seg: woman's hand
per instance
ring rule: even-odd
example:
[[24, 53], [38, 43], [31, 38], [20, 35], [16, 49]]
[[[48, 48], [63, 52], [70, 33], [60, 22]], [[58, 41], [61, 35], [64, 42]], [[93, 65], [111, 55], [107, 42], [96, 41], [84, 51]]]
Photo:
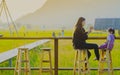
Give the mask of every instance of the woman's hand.
[[88, 34], [91, 33], [94, 28], [92, 25], [89, 29]]

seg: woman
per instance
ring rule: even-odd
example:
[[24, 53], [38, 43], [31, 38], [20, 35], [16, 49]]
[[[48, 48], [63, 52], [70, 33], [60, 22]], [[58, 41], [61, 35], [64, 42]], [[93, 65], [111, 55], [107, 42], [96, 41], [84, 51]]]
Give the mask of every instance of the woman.
[[96, 56], [97, 60], [99, 60], [99, 54], [98, 45], [96, 44], [86, 43], [86, 41], [88, 38], [88, 34], [91, 33], [91, 32], [93, 28], [94, 27], [90, 27], [90, 30], [87, 32], [84, 31], [86, 30], [82, 27], [85, 25], [85, 18], [81, 17], [80, 17], [76, 25], [76, 26], [73, 37], [73, 45], [75, 49], [87, 49], [88, 52], [88, 58], [90, 58], [91, 54], [89, 50], [88, 49], [94, 49], [94, 52]]

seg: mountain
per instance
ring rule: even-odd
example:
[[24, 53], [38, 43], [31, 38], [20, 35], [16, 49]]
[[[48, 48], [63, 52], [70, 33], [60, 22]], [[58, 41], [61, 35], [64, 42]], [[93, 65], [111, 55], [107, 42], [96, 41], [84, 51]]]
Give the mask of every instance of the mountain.
[[18, 21], [15, 22], [22, 24], [27, 24], [36, 26], [36, 25], [41, 27], [42, 28], [47, 28], [51, 29], [60, 28], [67, 28], [65, 29], [73, 28], [73, 27], [77, 21], [77, 19], [81, 16], [85, 17], [86, 18], [87, 18], [88, 23], [92, 23], [92, 24], [94, 23], [94, 19], [100, 17], [119, 17], [119, 15], [120, 11], [118, 7], [120, 7], [120, 0], [47, 0], [43, 7], [39, 9], [33, 13], [31, 13], [22, 17], [16, 20]]

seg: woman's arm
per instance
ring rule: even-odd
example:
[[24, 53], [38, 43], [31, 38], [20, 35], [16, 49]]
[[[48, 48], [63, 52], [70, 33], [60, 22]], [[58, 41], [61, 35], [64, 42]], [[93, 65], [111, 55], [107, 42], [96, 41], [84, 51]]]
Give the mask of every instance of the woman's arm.
[[88, 34], [91, 33], [94, 28], [93, 27], [92, 25], [89, 29]]
[[75, 38], [78, 39], [84, 40], [88, 39], [88, 34], [87, 36], [88, 32], [84, 32], [86, 31], [82, 28], [83, 29], [79, 29], [75, 30], [74, 35]]
[[81, 39], [83, 40], [87, 40], [88, 38], [88, 32], [84, 32], [86, 31], [83, 29], [81, 31], [80, 29], [80, 34], [79, 34]]

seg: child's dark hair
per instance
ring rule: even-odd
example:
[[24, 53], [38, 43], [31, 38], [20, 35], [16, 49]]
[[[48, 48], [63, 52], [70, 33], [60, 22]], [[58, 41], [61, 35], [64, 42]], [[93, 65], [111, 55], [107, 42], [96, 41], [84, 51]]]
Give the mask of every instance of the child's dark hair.
[[108, 31], [109, 32], [113, 34], [116, 39], [115, 33], [115, 30], [113, 28], [109, 28]]
[[113, 28], [109, 28], [108, 31], [109, 32], [113, 34], [115, 34], [115, 30]]

